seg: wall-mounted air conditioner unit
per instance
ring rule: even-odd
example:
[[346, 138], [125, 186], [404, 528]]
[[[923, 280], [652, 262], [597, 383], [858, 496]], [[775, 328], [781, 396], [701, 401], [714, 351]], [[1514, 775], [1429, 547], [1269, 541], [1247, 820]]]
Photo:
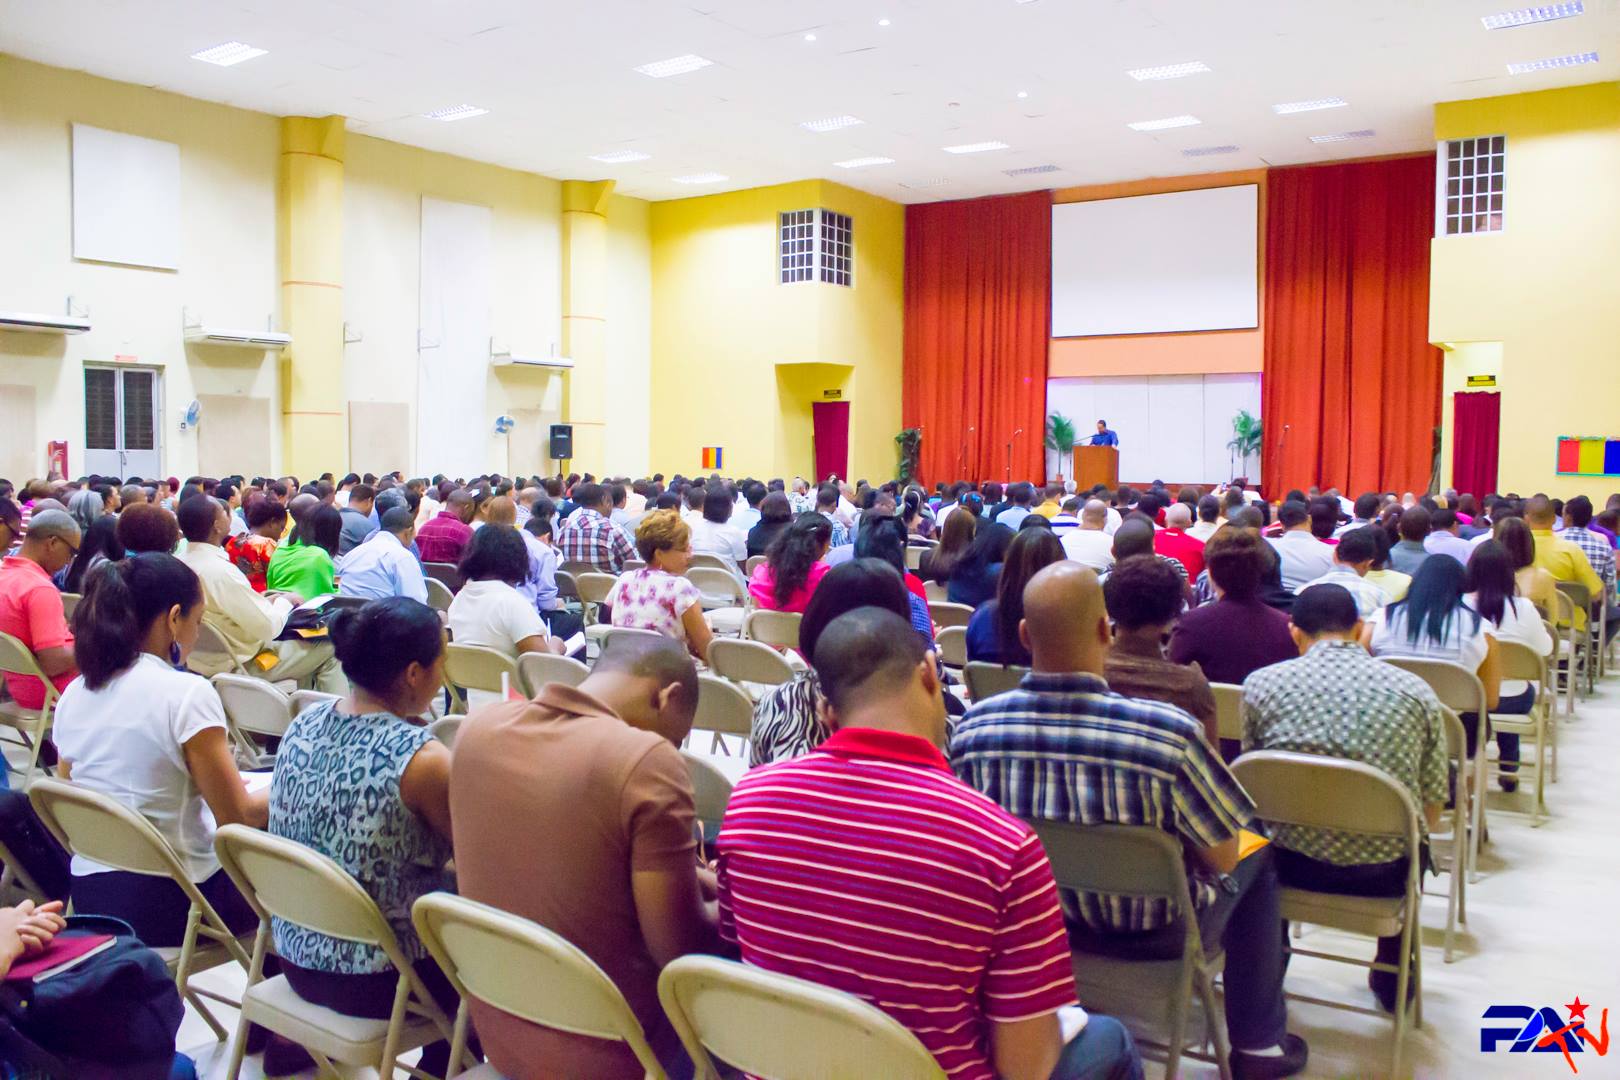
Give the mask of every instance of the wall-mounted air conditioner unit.
[[292, 339], [290, 334], [267, 329], [263, 330], [249, 330], [212, 327], [190, 320], [188, 310], [182, 309], [182, 315], [184, 340], [189, 344], [199, 344], [267, 350], [281, 350], [291, 344]]
[[558, 356], [538, 357], [515, 355], [509, 349], [498, 344], [492, 340], [491, 347], [491, 363], [494, 368], [532, 368], [562, 370], [572, 369], [575, 365], [572, 359]]
[[88, 317], [19, 312], [0, 312], [0, 331], [66, 335], [83, 334], [92, 328]]

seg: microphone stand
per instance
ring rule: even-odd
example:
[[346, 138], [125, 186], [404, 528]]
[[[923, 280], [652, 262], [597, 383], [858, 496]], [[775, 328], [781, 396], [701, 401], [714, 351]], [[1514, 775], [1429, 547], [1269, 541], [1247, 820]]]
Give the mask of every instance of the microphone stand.
[[[965, 440], [961, 448], [956, 480], [965, 480], [965, 460], [968, 449], [968, 440]], [[976, 432], [976, 427], [969, 426], [966, 433], [970, 436]]]
[[1006, 480], [1010, 483], [1011, 473], [1011, 466], [1013, 445], [1016, 438], [1023, 433], [1023, 429], [1017, 429], [1009, 439], [1007, 446]]

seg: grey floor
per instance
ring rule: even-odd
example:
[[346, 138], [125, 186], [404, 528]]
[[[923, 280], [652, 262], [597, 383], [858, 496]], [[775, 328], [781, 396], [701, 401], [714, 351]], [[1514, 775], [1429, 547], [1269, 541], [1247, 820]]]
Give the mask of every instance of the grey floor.
[[[1590, 699], [1578, 700], [1574, 720], [1561, 719], [1561, 780], [1549, 788], [1550, 817], [1539, 829], [1509, 809], [1529, 807], [1524, 797], [1491, 796], [1491, 841], [1481, 858], [1482, 879], [1469, 890], [1469, 919], [1454, 963], [1442, 964], [1441, 941], [1445, 918], [1445, 896], [1425, 896], [1422, 913], [1425, 1026], [1408, 1037], [1404, 1075], [1426, 1078], [1558, 1077], [1567, 1074], [1561, 1054], [1485, 1055], [1479, 1051], [1482, 1013], [1492, 1004], [1548, 1005], [1560, 1011], [1577, 996], [1596, 1005], [1589, 1015], [1595, 1026], [1605, 1005], [1614, 1011], [1614, 1028], [1620, 1028], [1620, 862], [1614, 828], [1620, 819], [1620, 674], [1614, 675]], [[1388, 1075], [1391, 1026], [1387, 1020], [1309, 1005], [1290, 1004], [1290, 1027], [1310, 1041], [1310, 1077], [1371, 1077]], [[1287, 977], [1290, 992], [1372, 1006], [1363, 969], [1297, 957]], [[189, 1008], [179, 1044], [198, 1061], [200, 1075], [211, 1080], [225, 1076], [229, 1053]], [[1323, 951], [1347, 951], [1371, 957], [1371, 942], [1308, 927], [1300, 945]], [[1588, 1052], [1574, 1059], [1582, 1076], [1620, 1076], [1620, 1062]], [[233, 967], [206, 973], [201, 980], [221, 988], [242, 983], [242, 973]], [[1214, 1066], [1186, 1061], [1180, 1075], [1201, 1078], [1217, 1076]], [[263, 1075], [257, 1060], [249, 1058], [242, 1074], [255, 1080]], [[727, 772], [741, 772], [738, 757], [714, 758]], [[1428, 890], [1442, 894], [1447, 878], [1428, 878]], [[707, 749], [708, 735], [694, 735], [693, 747]], [[1163, 1066], [1149, 1062], [1148, 1076], [1162, 1076]], [[235, 1016], [221, 1009], [229, 1027]]]

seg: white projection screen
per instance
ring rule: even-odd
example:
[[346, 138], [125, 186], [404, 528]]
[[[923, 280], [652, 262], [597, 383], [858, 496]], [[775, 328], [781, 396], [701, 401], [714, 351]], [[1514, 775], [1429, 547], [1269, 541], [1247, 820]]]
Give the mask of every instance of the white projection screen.
[[1052, 247], [1052, 335], [1058, 338], [1255, 328], [1258, 324], [1258, 188], [1254, 185], [1238, 186], [1054, 205]]

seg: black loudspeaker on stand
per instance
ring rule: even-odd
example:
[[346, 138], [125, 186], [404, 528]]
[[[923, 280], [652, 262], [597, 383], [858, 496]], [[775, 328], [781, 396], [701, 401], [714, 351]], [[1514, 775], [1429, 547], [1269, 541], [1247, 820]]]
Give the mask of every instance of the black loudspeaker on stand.
[[549, 450], [549, 457], [555, 461], [564, 461], [572, 459], [572, 451], [573, 429], [571, 424], [554, 424], [550, 427]]

